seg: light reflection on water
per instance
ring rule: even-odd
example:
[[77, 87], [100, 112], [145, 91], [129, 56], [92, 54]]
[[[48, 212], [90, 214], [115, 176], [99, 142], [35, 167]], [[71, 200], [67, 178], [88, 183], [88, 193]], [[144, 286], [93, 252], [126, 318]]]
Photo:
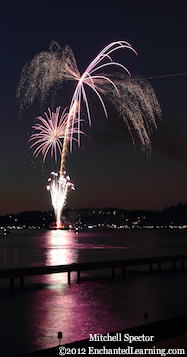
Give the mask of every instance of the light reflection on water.
[[[46, 231], [45, 237], [46, 239], [46, 247], [47, 245], [46, 253], [45, 266], [65, 265], [79, 262], [78, 261], [78, 249], [76, 248], [77, 242], [77, 238], [74, 232], [69, 231], [57, 230]], [[42, 282], [47, 282], [47, 284], [61, 284], [67, 282], [67, 274], [61, 273], [63, 274], [57, 273], [59, 274], [51, 274], [46, 277], [42, 277]]]
[[70, 231], [51, 230], [46, 233], [46, 243], [48, 247], [45, 265], [59, 265], [75, 263], [77, 262], [77, 251], [74, 247], [75, 243], [76, 244], [74, 235], [72, 235]]
[[[81, 284], [76, 284], [76, 273], [71, 274], [71, 286], [67, 282], [67, 273], [54, 274], [36, 277], [26, 278], [24, 290], [20, 292], [18, 279], [15, 283], [15, 292], [11, 294], [9, 281], [0, 282], [0, 307], [1, 317], [0, 332], [1, 338], [0, 355], [10, 357], [20, 354], [54, 346], [58, 344], [57, 335], [58, 330], [63, 332], [63, 344], [89, 337], [89, 333], [103, 333], [115, 331], [128, 327], [136, 326], [144, 323], [143, 315], [146, 310], [149, 314], [149, 322], [187, 313], [186, 303], [187, 299], [187, 291], [183, 288], [186, 284], [187, 266], [184, 272], [178, 269], [177, 273], [173, 274], [171, 270], [162, 274], [155, 273], [151, 275], [138, 268], [139, 271], [128, 273], [126, 277], [122, 278], [120, 269], [116, 273], [116, 278], [112, 282], [109, 270], [105, 271], [85, 272], [81, 274]], [[68, 231], [27, 231], [17, 234], [13, 234], [0, 241], [0, 262], [1, 268], [12, 268], [30, 266], [67, 264], [88, 261], [135, 258], [150, 256], [186, 254], [187, 248], [186, 244], [187, 232], [127, 232], [123, 233], [113, 232], [98, 233], [91, 232], [78, 234]], [[10, 325], [12, 330], [11, 342], [15, 350], [6, 351], [9, 343]]]

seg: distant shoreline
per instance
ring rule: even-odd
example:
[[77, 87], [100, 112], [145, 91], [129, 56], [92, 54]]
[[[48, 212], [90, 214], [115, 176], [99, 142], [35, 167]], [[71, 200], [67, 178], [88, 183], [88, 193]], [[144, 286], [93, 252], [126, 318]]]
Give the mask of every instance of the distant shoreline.
[[[78, 210], [74, 210], [66, 208], [62, 213], [61, 221], [64, 228], [67, 229], [100, 229], [131, 229], [176, 228], [187, 228], [187, 203], [183, 204], [180, 203], [176, 206], [165, 207], [162, 211], [150, 210], [131, 210], [119, 209], [114, 207], [98, 208], [83, 208]], [[0, 216], [0, 227], [3, 228], [9, 227], [32, 228], [52, 228], [55, 221], [55, 216], [53, 211], [44, 212], [38, 211], [27, 211], [16, 214], [8, 214], [4, 216]]]

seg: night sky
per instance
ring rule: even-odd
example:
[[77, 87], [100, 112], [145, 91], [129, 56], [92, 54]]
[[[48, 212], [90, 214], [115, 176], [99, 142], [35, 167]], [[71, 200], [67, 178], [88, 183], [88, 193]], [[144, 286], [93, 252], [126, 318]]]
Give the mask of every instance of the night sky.
[[[3, 2], [0, 12], [1, 53], [0, 99], [1, 129], [0, 151], [1, 155], [0, 198], [0, 215], [22, 211], [37, 210], [47, 211], [52, 209], [49, 195], [46, 189], [47, 180], [52, 170], [59, 169], [60, 159], [57, 164], [49, 157], [43, 166], [41, 158], [34, 158], [28, 144], [28, 139], [32, 131], [32, 127], [35, 118], [48, 109], [49, 102], [41, 108], [38, 100], [32, 107], [26, 108], [22, 120], [17, 119], [19, 108], [15, 95], [22, 67], [38, 53], [47, 50], [51, 41], [55, 39], [63, 48], [67, 43], [71, 46], [81, 73], [104, 46], [115, 40], [126, 40], [138, 51], [138, 56], [127, 50], [121, 50], [115, 54], [114, 59], [124, 64], [133, 75], [139, 75], [146, 78], [157, 77], [149, 80], [155, 91], [163, 113], [162, 119], [152, 137], [152, 154], [150, 159], [141, 153], [140, 142], [137, 138], [136, 153], [125, 124], [109, 101], [105, 103], [110, 117], [106, 119], [101, 106], [96, 96], [89, 94], [92, 122], [90, 129], [85, 121], [83, 128], [86, 134], [82, 139], [80, 148], [76, 147], [67, 159], [67, 170], [77, 190], [68, 194], [67, 208], [114, 207], [128, 209], [151, 209], [161, 210], [166, 206], [187, 202], [187, 89], [187, 23], [186, 19], [187, 5], [185, 0], [173, 1], [169, 0], [143, 1], [107, 0], [93, 1], [39, 1], [26, 1], [16, 0]], [[58, 93], [55, 104], [64, 107], [68, 106], [75, 87], [74, 82], [68, 82]], [[183, 75], [169, 76], [183, 73]]]

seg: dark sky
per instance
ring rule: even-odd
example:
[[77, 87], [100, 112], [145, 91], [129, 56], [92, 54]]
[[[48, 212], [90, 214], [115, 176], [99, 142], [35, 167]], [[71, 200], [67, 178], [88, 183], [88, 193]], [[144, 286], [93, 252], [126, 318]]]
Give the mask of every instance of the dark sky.
[[[126, 40], [137, 50], [138, 56], [127, 50], [121, 50], [119, 54], [115, 53], [115, 59], [123, 63], [133, 74], [145, 77], [159, 77], [149, 80], [155, 91], [163, 113], [162, 119], [152, 137], [152, 154], [150, 159], [141, 153], [138, 139], [136, 153], [124, 123], [110, 103], [106, 103], [110, 119], [106, 119], [97, 98], [91, 95], [90, 102], [92, 117], [92, 126], [89, 130], [87, 123], [83, 128], [88, 136], [82, 138], [81, 148], [74, 149], [67, 159], [67, 170], [77, 190], [69, 193], [67, 207], [73, 208], [110, 206], [127, 209], [152, 209], [161, 210], [166, 206], [187, 202], [187, 112], [186, 108], [187, 98], [187, 75], [172, 76], [160, 78], [161, 76], [187, 72], [187, 24], [186, 20], [187, 6], [186, 1], [150, 0], [80, 1], [63, 0], [43, 1], [29, 1], [16, 0], [4, 2], [0, 10], [1, 58], [0, 94], [1, 131], [0, 150], [1, 156], [0, 215], [30, 210], [51, 210], [50, 198], [46, 186], [50, 171], [59, 168], [59, 162], [55, 164], [50, 158], [42, 165], [40, 159], [33, 158], [27, 143], [35, 117], [42, 114], [48, 107], [39, 108], [39, 102], [26, 110], [21, 121], [17, 118], [19, 107], [16, 101], [15, 93], [23, 66], [38, 53], [47, 50], [51, 40], [57, 40], [62, 47], [69, 43], [74, 53], [80, 72], [84, 71], [87, 66], [104, 46], [115, 40]], [[56, 105], [68, 106], [75, 87], [71, 82], [63, 87], [56, 101]]]

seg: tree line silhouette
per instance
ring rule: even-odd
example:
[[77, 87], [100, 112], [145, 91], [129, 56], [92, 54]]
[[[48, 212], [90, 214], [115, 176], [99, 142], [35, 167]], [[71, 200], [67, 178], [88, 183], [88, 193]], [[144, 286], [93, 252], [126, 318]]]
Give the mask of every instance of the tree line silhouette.
[[[62, 215], [62, 221], [66, 227], [70, 224], [77, 226], [87, 227], [89, 225], [93, 225], [97, 227], [120, 226], [130, 227], [161, 226], [167, 227], [170, 226], [182, 226], [187, 225], [187, 203], [183, 204], [179, 203], [175, 206], [165, 207], [162, 211], [150, 210], [126, 210], [113, 207], [101, 208], [85, 208], [72, 210], [74, 209], [65, 208]], [[26, 211], [15, 214], [8, 214], [4, 216], [0, 216], [0, 226], [22, 226], [26, 228], [31, 226], [42, 227], [50, 227], [55, 220], [55, 216], [53, 211]]]

